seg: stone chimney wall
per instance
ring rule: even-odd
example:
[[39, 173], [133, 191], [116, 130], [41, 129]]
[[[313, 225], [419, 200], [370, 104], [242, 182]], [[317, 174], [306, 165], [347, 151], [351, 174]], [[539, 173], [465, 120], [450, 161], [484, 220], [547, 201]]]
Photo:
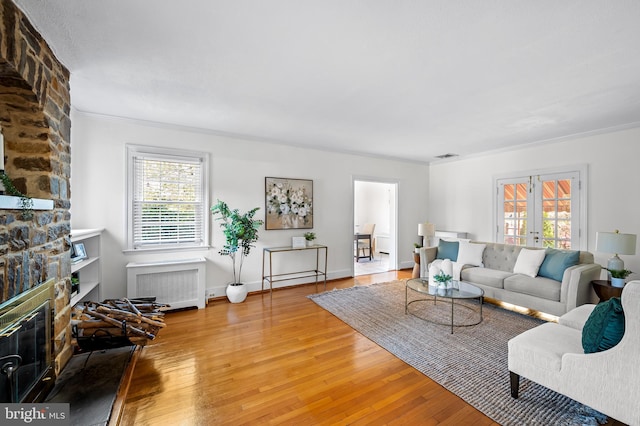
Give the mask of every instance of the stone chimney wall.
[[46, 42], [11, 0], [1, 0], [0, 5], [0, 127], [4, 136], [5, 172], [19, 191], [32, 197], [54, 200], [54, 210], [36, 211], [31, 219], [24, 219], [20, 210], [0, 210], [0, 303], [51, 278], [56, 279], [54, 309], [54, 351], [56, 376], [72, 355], [70, 321], [70, 203], [70, 106], [69, 71], [59, 62]]

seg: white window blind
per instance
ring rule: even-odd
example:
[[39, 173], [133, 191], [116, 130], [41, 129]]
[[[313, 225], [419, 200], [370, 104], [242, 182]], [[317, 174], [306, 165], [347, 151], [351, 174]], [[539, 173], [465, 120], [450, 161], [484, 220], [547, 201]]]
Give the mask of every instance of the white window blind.
[[205, 168], [203, 158], [195, 156], [173, 155], [134, 151], [130, 158], [132, 168], [131, 172], [133, 180], [131, 187], [131, 244], [133, 249], [154, 248], [182, 246], [205, 246], [205, 201], [203, 185]]

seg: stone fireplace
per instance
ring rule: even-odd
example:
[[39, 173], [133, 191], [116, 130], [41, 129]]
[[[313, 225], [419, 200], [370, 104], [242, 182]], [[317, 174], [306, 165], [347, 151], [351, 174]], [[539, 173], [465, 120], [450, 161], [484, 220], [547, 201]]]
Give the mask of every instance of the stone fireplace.
[[10, 0], [3, 0], [0, 4], [0, 128], [4, 137], [5, 171], [17, 189], [28, 196], [53, 201], [53, 209], [36, 210], [32, 218], [24, 219], [19, 209], [0, 209], [0, 304], [9, 301], [47, 281], [53, 281], [51, 352], [56, 377], [72, 355], [70, 320], [70, 207], [69, 179], [70, 175], [70, 109], [69, 72], [56, 58], [47, 43], [33, 27], [23, 13]]

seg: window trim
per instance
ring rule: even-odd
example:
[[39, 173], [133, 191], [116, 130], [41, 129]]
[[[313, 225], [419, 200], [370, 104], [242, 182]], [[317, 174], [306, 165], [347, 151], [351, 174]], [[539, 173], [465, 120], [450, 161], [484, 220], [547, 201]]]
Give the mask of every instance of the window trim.
[[[127, 239], [125, 253], [130, 253], [193, 250], [202, 250], [210, 248], [210, 233], [209, 228], [210, 224], [209, 205], [209, 154], [205, 152], [184, 150], [142, 145], [126, 144], [126, 203], [127, 207], [125, 225], [125, 230]], [[202, 218], [203, 232], [201, 244], [162, 244], [151, 247], [134, 247], [133, 224], [134, 217], [133, 210], [133, 198], [135, 191], [135, 183], [134, 168], [135, 158], [140, 155], [159, 156], [171, 157], [179, 162], [181, 158], [189, 161], [198, 160], [202, 162], [202, 181], [201, 185], [202, 197]]]

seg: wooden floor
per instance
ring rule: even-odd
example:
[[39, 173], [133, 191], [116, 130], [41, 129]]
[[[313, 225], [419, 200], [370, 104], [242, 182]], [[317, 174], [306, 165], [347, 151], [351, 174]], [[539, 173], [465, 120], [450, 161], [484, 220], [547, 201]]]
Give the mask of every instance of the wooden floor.
[[[206, 309], [178, 312], [167, 315], [167, 327], [161, 331], [158, 338], [141, 351], [133, 373], [122, 411], [120, 425], [209, 425], [280, 424], [303, 425], [330, 424], [493, 425], [497, 424], [459, 398], [361, 335], [307, 298], [315, 286], [302, 286], [275, 291], [271, 300], [269, 293], [250, 295], [243, 304], [231, 304], [224, 300], [212, 302]], [[327, 288], [341, 288], [410, 277], [410, 271], [398, 271], [330, 282]]]

